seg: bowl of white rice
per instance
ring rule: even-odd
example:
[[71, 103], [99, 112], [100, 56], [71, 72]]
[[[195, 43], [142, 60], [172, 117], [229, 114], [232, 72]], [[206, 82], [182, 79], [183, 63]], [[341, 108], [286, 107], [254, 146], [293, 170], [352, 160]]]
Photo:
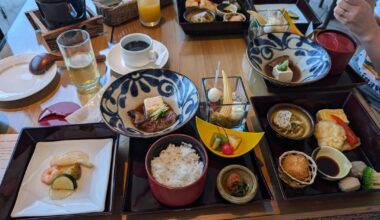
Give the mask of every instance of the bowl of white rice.
[[189, 205], [200, 197], [204, 189], [206, 179], [208, 164], [208, 157], [205, 149], [201, 142], [191, 136], [180, 134], [171, 134], [161, 138], [152, 144], [146, 155], [145, 162], [145, 166], [152, 193], [157, 200], [163, 204], [172, 207], [177, 207]]

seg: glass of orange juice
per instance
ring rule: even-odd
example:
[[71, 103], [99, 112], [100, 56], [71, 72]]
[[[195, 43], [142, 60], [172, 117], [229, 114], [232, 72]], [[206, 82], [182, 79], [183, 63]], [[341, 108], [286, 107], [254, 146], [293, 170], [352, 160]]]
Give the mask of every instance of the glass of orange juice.
[[138, 5], [139, 17], [140, 22], [145, 26], [149, 27], [153, 27], [159, 24], [161, 17], [160, 4], [160, 0], [137, 0]]

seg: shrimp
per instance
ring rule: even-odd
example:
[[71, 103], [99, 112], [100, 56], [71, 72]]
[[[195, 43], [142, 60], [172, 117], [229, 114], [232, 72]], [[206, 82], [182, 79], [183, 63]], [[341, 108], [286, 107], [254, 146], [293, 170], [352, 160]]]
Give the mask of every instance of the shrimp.
[[51, 184], [54, 179], [63, 173], [64, 172], [60, 170], [58, 166], [53, 166], [48, 168], [42, 173], [41, 177], [41, 181], [46, 184], [49, 185]]

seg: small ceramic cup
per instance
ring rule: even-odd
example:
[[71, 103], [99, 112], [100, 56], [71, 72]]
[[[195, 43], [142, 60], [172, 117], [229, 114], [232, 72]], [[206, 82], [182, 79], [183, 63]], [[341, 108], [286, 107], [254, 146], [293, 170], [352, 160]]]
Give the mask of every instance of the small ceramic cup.
[[153, 40], [148, 35], [140, 33], [134, 33], [124, 36], [120, 41], [120, 45], [122, 53], [122, 59], [125, 64], [132, 67], [141, 67], [155, 61], [157, 59], [157, 55], [153, 48]]
[[334, 176], [327, 175], [327, 174], [323, 172], [318, 168], [318, 172], [322, 178], [331, 181], [336, 181], [342, 179], [346, 176], [347, 176], [350, 171], [352, 167], [351, 163], [343, 153], [336, 149], [328, 146], [324, 146], [314, 149], [311, 156], [316, 162], [318, 167], [317, 159], [323, 156], [329, 158], [335, 162], [339, 168], [338, 174]]
[[[217, 177], [217, 188], [221, 196], [228, 201], [235, 204], [243, 204], [247, 203], [253, 199], [256, 195], [258, 190], [258, 183], [256, 178], [254, 174], [247, 168], [243, 166], [239, 165], [230, 165], [225, 167], [219, 172], [219, 173]], [[240, 197], [232, 196], [227, 188], [226, 184], [227, 180], [228, 177], [231, 172], [234, 172], [239, 174], [244, 182], [246, 183], [248, 187], [248, 191], [246, 195], [242, 197]]]

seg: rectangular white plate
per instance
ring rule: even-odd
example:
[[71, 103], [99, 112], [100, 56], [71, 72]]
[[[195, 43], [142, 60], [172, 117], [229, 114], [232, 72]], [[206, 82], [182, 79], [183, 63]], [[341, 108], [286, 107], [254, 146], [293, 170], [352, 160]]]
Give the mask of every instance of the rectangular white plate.
[[305, 17], [303, 13], [298, 7], [296, 4], [255, 4], [254, 7], [255, 7], [257, 11], [270, 10], [279, 10], [283, 8], [287, 9], [285, 10], [290, 10], [297, 14], [299, 17], [298, 21], [293, 19], [294, 24], [309, 23], [307, 18]]
[[[11, 217], [24, 217], [39, 216], [62, 215], [83, 213], [96, 212], [103, 212], [105, 208], [105, 204], [108, 185], [112, 153], [113, 139], [86, 139], [82, 140], [70, 140], [51, 142], [38, 142], [28, 166], [23, 179]], [[78, 187], [74, 193], [68, 197], [62, 200], [50, 200], [49, 195], [50, 186], [43, 184], [40, 179], [41, 175], [45, 169], [49, 167], [52, 157], [65, 154], [72, 151], [81, 151], [88, 154], [91, 162], [95, 165], [92, 169], [86, 168], [82, 166], [82, 173], [81, 177], [78, 181]]]

